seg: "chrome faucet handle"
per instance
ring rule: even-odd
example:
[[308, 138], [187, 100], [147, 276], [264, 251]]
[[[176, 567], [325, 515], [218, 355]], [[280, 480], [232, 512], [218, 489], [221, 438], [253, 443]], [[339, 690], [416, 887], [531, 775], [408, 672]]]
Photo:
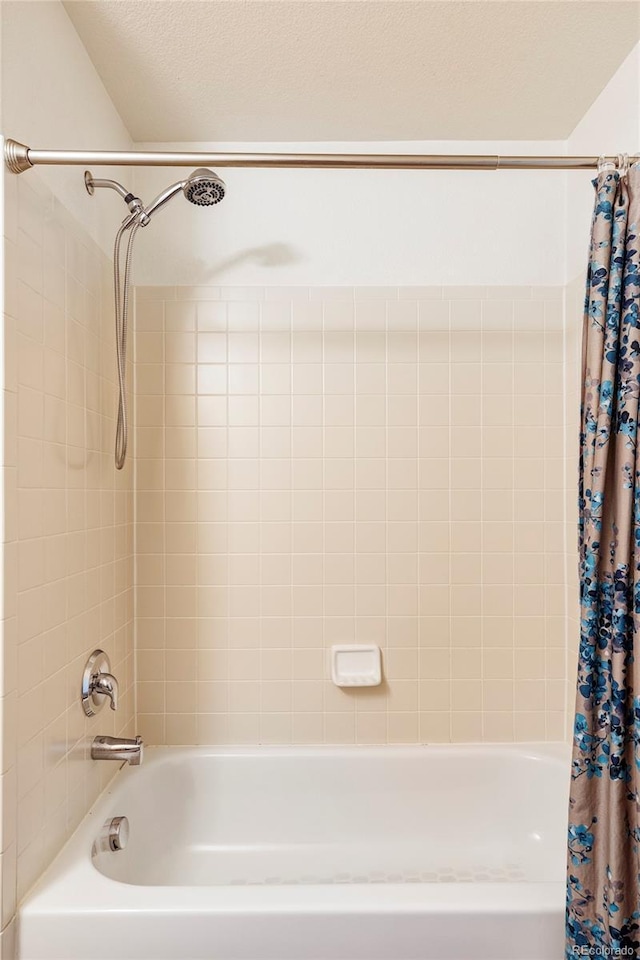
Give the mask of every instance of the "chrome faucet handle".
[[113, 711], [117, 710], [118, 704], [118, 683], [115, 677], [108, 673], [99, 673], [92, 676], [90, 683], [90, 692], [102, 694], [110, 698], [110, 706]]
[[85, 714], [90, 717], [98, 713], [103, 707], [107, 697], [110, 701], [111, 709], [115, 711], [118, 706], [119, 693], [117, 679], [110, 673], [110, 664], [108, 656], [102, 650], [96, 649], [90, 656], [85, 666], [82, 679], [81, 692], [81, 701]]

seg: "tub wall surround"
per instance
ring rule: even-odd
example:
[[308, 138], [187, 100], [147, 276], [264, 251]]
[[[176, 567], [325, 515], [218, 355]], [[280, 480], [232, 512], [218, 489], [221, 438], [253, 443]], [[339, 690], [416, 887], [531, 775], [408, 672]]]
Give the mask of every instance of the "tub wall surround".
[[[109, 253], [113, 238], [114, 212], [90, 201], [76, 169], [58, 167], [35, 170], [20, 178], [5, 173], [4, 250], [4, 576], [2, 687], [3, 704], [1, 873], [2, 903], [0, 956], [13, 958], [14, 906], [66, 841], [115, 770], [89, 761], [87, 748], [93, 733], [129, 733], [133, 724], [132, 533], [132, 471], [117, 477], [112, 464], [114, 367]], [[27, 143], [63, 141], [88, 147], [107, 140], [114, 148], [131, 149], [131, 140], [61, 2], [2, 3], [1, 5], [2, 73], [1, 130]], [[91, 724], [79, 708], [78, 688], [85, 657], [99, 644], [107, 650], [121, 685], [122, 705], [117, 715], [106, 710]]]
[[[136, 584], [139, 729], [150, 743], [339, 743], [562, 739], [564, 735], [565, 673], [563, 369], [562, 288], [296, 288], [138, 287], [136, 309]], [[375, 642], [383, 648], [384, 686], [358, 692], [334, 688], [328, 676], [328, 650], [332, 643]]]
[[[131, 466], [119, 475], [113, 468], [115, 377], [110, 265], [106, 256], [79, 223], [58, 202], [37, 174], [22, 179], [5, 175], [5, 328], [4, 332], [5, 544], [3, 699], [3, 830], [2, 837], [3, 925], [9, 921], [19, 900], [69, 837], [116, 769], [88, 759], [89, 739], [97, 733], [133, 735], [133, 508]], [[117, 714], [107, 710], [88, 721], [79, 703], [79, 684], [86, 657], [98, 646], [107, 650], [120, 685], [121, 701]]]

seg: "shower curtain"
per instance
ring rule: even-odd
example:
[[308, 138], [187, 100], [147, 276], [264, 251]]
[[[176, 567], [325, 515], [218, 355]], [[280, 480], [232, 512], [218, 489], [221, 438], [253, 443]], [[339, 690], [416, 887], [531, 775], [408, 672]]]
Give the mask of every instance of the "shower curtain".
[[585, 301], [579, 507], [580, 585], [581, 623], [569, 815], [566, 947], [566, 957], [640, 957], [640, 794], [640, 649], [635, 650], [640, 619], [640, 464], [637, 451], [640, 384], [640, 168], [632, 165], [626, 178], [613, 169], [598, 172]]

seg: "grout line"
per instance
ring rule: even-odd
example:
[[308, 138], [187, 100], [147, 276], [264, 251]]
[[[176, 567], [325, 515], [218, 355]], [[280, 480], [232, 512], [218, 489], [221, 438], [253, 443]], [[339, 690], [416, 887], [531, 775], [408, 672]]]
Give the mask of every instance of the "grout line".
[[[288, 324], [290, 380], [289, 389], [289, 498], [288, 514], [289, 534], [289, 612], [288, 616], [289, 630], [288, 642], [289, 654], [289, 670], [290, 694], [289, 708], [291, 712], [291, 721], [292, 741], [295, 742], [295, 731], [294, 688], [295, 677], [294, 606], [294, 504], [295, 496], [293, 488], [293, 465], [294, 455], [293, 442], [294, 420], [294, 372], [295, 368], [294, 351], [293, 305], [291, 301], [288, 308], [289, 314]], [[324, 721], [324, 689], [322, 689], [323, 722], [322, 739], [325, 740]]]
[[481, 712], [481, 739], [487, 741], [486, 718], [486, 713], [488, 705], [485, 700], [485, 687], [484, 676], [485, 670], [484, 657], [486, 626], [484, 615], [485, 605], [484, 587], [485, 569], [485, 557], [484, 510], [485, 420], [485, 409], [484, 392], [485, 382], [484, 359], [484, 325], [483, 306], [486, 301], [482, 301], [480, 305], [479, 339], [480, 343], [480, 354], [479, 358], [480, 376], [480, 474], [479, 482], [480, 486], [480, 680]]
[[163, 514], [162, 545], [163, 640], [162, 654], [163, 670], [163, 715], [162, 724], [164, 735], [164, 742], [168, 743], [167, 718], [167, 584], [167, 486], [166, 480], [167, 456], [167, 377], [166, 354], [166, 323], [163, 323], [162, 339], [163, 343], [162, 357], [163, 409], [163, 440], [162, 444], [163, 464], [162, 510]]
[[[133, 717], [134, 731], [138, 731], [138, 648], [137, 559], [138, 555], [137, 502], [137, 452], [134, 448], [134, 458], [131, 472], [132, 476], [132, 554], [132, 618], [133, 696]], [[132, 303], [132, 362], [132, 399], [131, 408], [133, 415], [130, 419], [129, 429], [135, 438], [138, 419], [137, 398], [137, 378], [136, 374], [138, 367], [137, 348], [138, 332], [137, 311], [138, 301], [137, 290], [134, 285]], [[164, 327], [164, 301], [162, 305]]]
[[563, 507], [562, 511], [563, 521], [563, 568], [564, 589], [563, 593], [564, 621], [564, 672], [563, 695], [563, 739], [567, 736], [569, 713], [569, 592], [569, 564], [568, 519], [567, 512], [569, 489], [567, 456], [568, 436], [568, 372], [567, 368], [568, 358], [568, 308], [569, 286], [565, 284], [562, 301], [562, 387], [563, 391], [562, 404], [562, 434], [563, 480], [562, 490], [563, 498]]
[[[361, 631], [359, 627], [359, 604], [358, 600], [359, 584], [359, 574], [358, 553], [356, 537], [357, 525], [357, 507], [356, 440], [358, 419], [357, 414], [358, 407], [357, 400], [357, 366], [358, 358], [357, 349], [358, 345], [357, 332], [357, 306], [354, 293], [353, 318], [353, 340], [352, 344], [353, 350], [352, 373], [353, 377], [351, 438], [352, 446], [352, 475], [353, 479], [352, 514], [353, 588], [353, 642], [358, 642]], [[354, 729], [354, 743], [356, 738]]]
[[[258, 744], [265, 743], [264, 681], [263, 676], [264, 657], [263, 576], [264, 551], [263, 490], [262, 450], [264, 432], [263, 399], [265, 395], [264, 390], [264, 367], [261, 356], [262, 344], [262, 316], [264, 299], [258, 306], [258, 340], [259, 350], [258, 373], [258, 401], [257, 408], [258, 449], [257, 453], [258, 467], [258, 501], [257, 505], [258, 519], [258, 568], [257, 573], [258, 607], [259, 617], [256, 626], [258, 633], [258, 682], [259, 686], [258, 697]], [[227, 363], [230, 364], [230, 353], [231, 333], [227, 314]], [[227, 383], [227, 409], [229, 405], [231, 383]], [[227, 446], [227, 456], [230, 451]], [[227, 424], [229, 419], [227, 413]]]
[[418, 669], [416, 698], [417, 708], [417, 740], [420, 744], [425, 742], [423, 722], [423, 712], [422, 691], [423, 677], [426, 665], [424, 651], [423, 607], [422, 586], [422, 496], [423, 456], [424, 452], [421, 441], [420, 416], [420, 406], [421, 390], [423, 383], [421, 357], [421, 332], [419, 310], [419, 302], [415, 301], [416, 340], [416, 360], [417, 368], [415, 414], [415, 431], [417, 464], [416, 475], [416, 521], [417, 525], [416, 548], [416, 565], [417, 615], [418, 619], [416, 640], [417, 646], [417, 659]]
[[[327, 636], [326, 597], [326, 455], [325, 451], [326, 445], [325, 441], [327, 425], [326, 408], [326, 342], [325, 301], [321, 301], [320, 359], [321, 371], [321, 420], [322, 476], [322, 555], [323, 559], [322, 566], [322, 635], [323, 671], [326, 670], [326, 659], [328, 642], [331, 638]], [[357, 709], [355, 710], [354, 723], [357, 730]], [[323, 728], [326, 728], [326, 713], [323, 719]], [[323, 693], [323, 707], [325, 702], [325, 698]]]
[[[389, 603], [390, 597], [389, 574], [389, 449], [389, 371], [390, 364], [389, 349], [389, 325], [388, 318], [389, 310], [387, 301], [385, 301], [384, 349], [385, 365], [385, 393], [384, 402], [385, 484], [384, 495], [385, 513], [384, 518], [385, 528], [385, 602], [384, 619], [385, 623], [384, 636], [384, 654], [387, 668], [388, 668], [389, 632], [390, 625], [389, 620]], [[385, 743], [389, 742], [389, 725], [388, 704], [385, 702]]]
[[453, 742], [454, 695], [453, 672], [453, 643], [452, 628], [453, 606], [453, 586], [452, 582], [453, 566], [452, 558], [453, 512], [452, 469], [453, 434], [453, 370], [452, 331], [452, 311], [451, 300], [449, 299], [447, 311], [447, 360], [448, 378], [447, 382], [448, 410], [447, 422], [448, 426], [448, 452], [447, 456], [448, 482], [448, 511], [449, 547], [447, 556], [448, 572], [448, 672], [449, 696], [448, 726], [449, 730], [449, 742]]
[[[515, 567], [517, 520], [515, 486], [515, 475], [516, 441], [517, 436], [516, 421], [515, 385], [516, 371], [516, 337], [515, 304], [511, 300], [510, 317], [510, 338], [511, 342], [510, 359], [512, 408], [511, 417], [511, 469], [512, 473], [510, 514], [513, 534], [511, 558], [511, 580], [515, 587]], [[512, 738], [517, 741], [517, 726], [516, 719], [518, 703], [516, 692], [516, 630], [517, 624], [514, 597], [515, 591], [512, 587], [511, 625], [511, 657], [512, 661], [511, 680], [512, 706]]]

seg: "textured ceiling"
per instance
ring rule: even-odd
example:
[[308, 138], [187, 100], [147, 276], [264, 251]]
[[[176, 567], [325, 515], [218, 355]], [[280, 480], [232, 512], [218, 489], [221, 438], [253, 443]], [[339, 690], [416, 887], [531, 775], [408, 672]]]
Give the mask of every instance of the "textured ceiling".
[[134, 141], [550, 139], [566, 138], [636, 42], [640, 34], [639, 4], [633, 0], [506, 0], [210, 0], [70, 0], [64, 5]]

